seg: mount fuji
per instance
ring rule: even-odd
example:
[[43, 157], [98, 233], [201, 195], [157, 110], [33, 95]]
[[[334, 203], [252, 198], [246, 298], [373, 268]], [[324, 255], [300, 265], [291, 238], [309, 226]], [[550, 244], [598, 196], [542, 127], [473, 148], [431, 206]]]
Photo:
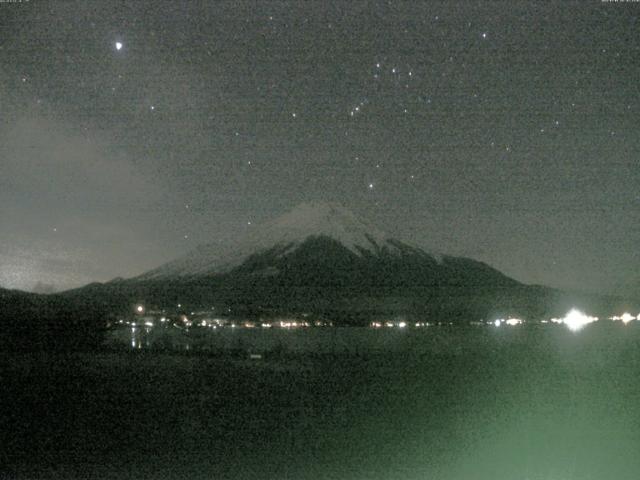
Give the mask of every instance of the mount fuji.
[[[309, 285], [317, 275], [324, 275], [328, 281], [333, 277], [337, 280], [345, 275], [360, 273], [359, 280], [366, 283], [385, 284], [403, 282], [422, 284], [428, 279], [427, 284], [477, 285], [480, 279], [484, 285], [517, 285], [516, 281], [507, 277], [483, 263], [469, 259], [459, 258], [428, 252], [418, 246], [395, 239], [358, 217], [339, 203], [302, 203], [292, 210], [251, 230], [244, 238], [238, 238], [230, 245], [210, 244], [201, 246], [181, 257], [135, 278], [140, 281], [186, 280], [228, 274], [248, 274], [273, 277], [290, 275], [293, 270], [303, 268], [298, 279]], [[365, 278], [365, 270], [376, 274], [374, 278]]]
[[475, 316], [479, 309], [487, 315], [496, 308], [496, 303], [479, 300], [500, 298], [499, 304], [507, 306], [511, 292], [528, 288], [480, 261], [430, 252], [416, 245], [394, 238], [358, 217], [340, 204], [315, 202], [301, 204], [283, 215], [251, 229], [245, 236], [227, 244], [213, 243], [201, 246], [179, 258], [134, 278], [110, 282], [104, 285], [131, 301], [151, 302], [157, 305], [188, 305], [192, 308], [211, 307], [248, 316], [303, 312], [347, 320], [354, 323], [374, 313], [424, 315], [431, 317]]

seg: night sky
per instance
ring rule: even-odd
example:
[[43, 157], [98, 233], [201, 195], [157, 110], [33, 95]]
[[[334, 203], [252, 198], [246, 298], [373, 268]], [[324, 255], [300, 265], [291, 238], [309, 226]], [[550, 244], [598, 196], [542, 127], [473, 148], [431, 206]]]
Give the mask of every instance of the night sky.
[[339, 2], [25, 1], [17, 3], [0, 1], [0, 286], [33, 290], [62, 289], [90, 282], [136, 275], [222, 236], [231, 238], [305, 201], [336, 201], [395, 236], [438, 251], [480, 259], [521, 281], [589, 291], [619, 292], [640, 282], [640, 21], [640, 3], [582, 1], [428, 2]]

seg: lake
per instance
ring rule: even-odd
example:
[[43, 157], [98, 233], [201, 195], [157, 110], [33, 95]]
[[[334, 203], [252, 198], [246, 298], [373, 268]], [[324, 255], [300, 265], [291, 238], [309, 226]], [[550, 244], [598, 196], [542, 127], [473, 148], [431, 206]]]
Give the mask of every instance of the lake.
[[[262, 329], [225, 330], [188, 337], [190, 348], [180, 352], [155, 351], [151, 346], [156, 338], [140, 336], [142, 347], [129, 343], [126, 350], [64, 355], [39, 354], [2, 357], [0, 374], [3, 388], [0, 415], [0, 478], [273, 479], [583, 479], [637, 479], [640, 472], [640, 348], [640, 325], [599, 321], [576, 333], [557, 325], [536, 326], [403, 329], [327, 328], [290, 330]], [[263, 358], [252, 360], [246, 354], [259, 351]]]

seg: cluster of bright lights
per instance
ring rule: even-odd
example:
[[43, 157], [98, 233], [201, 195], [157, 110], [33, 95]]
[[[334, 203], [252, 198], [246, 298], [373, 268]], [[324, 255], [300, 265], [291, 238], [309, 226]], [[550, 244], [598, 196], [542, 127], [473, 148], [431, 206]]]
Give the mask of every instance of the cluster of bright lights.
[[573, 331], [577, 331], [581, 329], [588, 324], [598, 321], [598, 317], [589, 316], [582, 312], [576, 309], [571, 309], [562, 319], [552, 318], [550, 322], [556, 323], [560, 323], [566, 325], [569, 329]]
[[[305, 327], [309, 327], [312, 325], [308, 322], [304, 321], [296, 321], [287, 320], [283, 321], [279, 321], [272, 324], [267, 325], [283, 328], [292, 328]], [[268, 324], [262, 323], [263, 327]]]
[[621, 321], [625, 324], [626, 324], [634, 320], [640, 320], [640, 314], [639, 314], [635, 317], [629, 313], [625, 312], [620, 316], [614, 316], [610, 318], [611, 320], [616, 321]]
[[[392, 328], [396, 327], [402, 329], [407, 327], [408, 323], [405, 321], [389, 321], [383, 322], [375, 321], [370, 323], [370, 327], [375, 328], [383, 328], [381, 327]], [[414, 324], [416, 327], [420, 327], [428, 325], [427, 323], [419, 322]]]
[[513, 326], [520, 325], [524, 323], [524, 320], [518, 318], [510, 317], [511, 318], [503, 319], [497, 319], [492, 322], [495, 327], [499, 327], [503, 324], [505, 324], [509, 326]]

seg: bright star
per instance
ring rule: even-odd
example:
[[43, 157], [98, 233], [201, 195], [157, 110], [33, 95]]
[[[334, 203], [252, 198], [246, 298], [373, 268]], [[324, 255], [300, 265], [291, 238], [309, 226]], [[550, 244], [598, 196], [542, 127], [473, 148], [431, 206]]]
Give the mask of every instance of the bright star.
[[115, 45], [116, 50], [120, 51], [122, 49], [123, 45], [121, 42], [116, 42]]

